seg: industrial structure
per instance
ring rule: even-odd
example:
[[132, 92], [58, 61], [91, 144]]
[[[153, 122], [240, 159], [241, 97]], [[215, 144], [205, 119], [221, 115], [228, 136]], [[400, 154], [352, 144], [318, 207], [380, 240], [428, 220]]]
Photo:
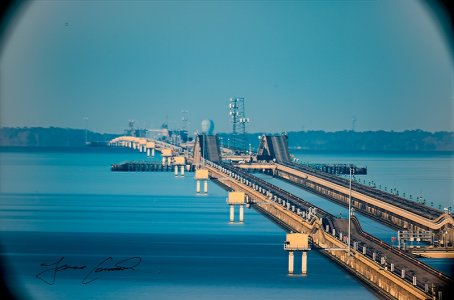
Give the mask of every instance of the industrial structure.
[[[388, 299], [447, 299], [452, 296], [450, 287], [453, 283], [452, 279], [419, 260], [408, 248], [407, 242], [414, 238], [436, 241], [424, 252], [433, 253], [432, 249], [436, 249], [438, 257], [449, 256], [454, 240], [454, 219], [450, 213], [437, 210], [373, 188], [336, 175], [366, 171], [351, 164], [340, 168], [314, 168], [300, 164], [294, 161], [289, 153], [286, 135], [262, 135], [256, 155], [233, 155], [220, 146], [217, 136], [211, 133], [206, 132], [197, 135], [191, 149], [173, 145], [163, 141], [127, 136], [120, 137], [111, 141], [109, 145], [126, 147], [147, 153], [150, 146], [161, 154], [163, 166], [175, 165], [195, 170], [196, 192], [201, 193], [200, 185], [203, 181], [204, 193], [208, 193], [208, 181], [213, 181], [228, 191], [227, 203], [230, 207], [230, 221], [234, 222], [234, 205], [240, 205], [239, 221], [243, 222], [244, 214], [243, 206], [247, 204], [269, 217], [288, 232], [283, 250], [289, 251], [289, 273], [294, 274], [293, 258], [295, 251], [302, 251], [302, 274], [307, 274], [307, 251], [316, 248], [371, 287], [377, 294]], [[382, 241], [363, 230], [357, 218], [348, 213], [348, 219], [336, 217], [307, 201], [253, 175], [257, 171], [264, 172], [287, 181], [297, 186], [347, 207], [387, 225], [399, 230], [401, 247], [394, 247]], [[242, 101], [231, 101], [233, 112], [238, 112], [238, 118], [243, 118], [235, 106]], [[242, 124], [237, 120], [237, 126]], [[237, 133], [242, 131], [235, 128]]]

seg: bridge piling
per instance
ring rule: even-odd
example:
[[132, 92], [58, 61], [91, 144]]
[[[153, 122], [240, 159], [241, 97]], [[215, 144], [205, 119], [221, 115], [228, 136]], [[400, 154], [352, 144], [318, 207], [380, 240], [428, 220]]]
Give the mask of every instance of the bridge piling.
[[244, 220], [244, 205], [239, 205], [239, 222], [243, 222]]
[[288, 274], [293, 274], [294, 270], [294, 251], [302, 251], [301, 272], [302, 276], [307, 274], [307, 251], [310, 250], [308, 242], [308, 234], [300, 233], [289, 233], [286, 240], [284, 244], [284, 250], [289, 251], [288, 270]]
[[234, 207], [235, 205], [239, 205], [239, 221], [241, 224], [244, 220], [244, 206], [246, 197], [244, 192], [229, 192], [227, 200], [227, 204], [229, 204], [230, 208], [230, 222], [234, 222], [235, 217], [234, 216]]
[[294, 255], [293, 251], [289, 251], [288, 264], [288, 272], [289, 274], [293, 274], [294, 272]]
[[307, 251], [302, 251], [302, 274], [305, 275], [307, 274]]
[[199, 193], [200, 193], [200, 181], [204, 181], [204, 192], [205, 194], [208, 193], [208, 178], [209, 178], [207, 169], [199, 169], [195, 171], [196, 187], [196, 192]]

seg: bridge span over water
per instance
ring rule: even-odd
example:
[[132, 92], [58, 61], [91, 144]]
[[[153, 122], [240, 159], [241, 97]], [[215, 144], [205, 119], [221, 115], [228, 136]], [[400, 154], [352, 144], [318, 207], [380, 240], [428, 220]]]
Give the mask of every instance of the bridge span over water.
[[[325, 211], [300, 198], [249, 173], [246, 169], [257, 169], [267, 172], [296, 184], [308, 190], [345, 205], [349, 191], [346, 179], [302, 167], [291, 162], [288, 154], [279, 152], [287, 151], [286, 142], [278, 138], [269, 139], [262, 144], [274, 144], [261, 152], [257, 157], [266, 158], [261, 161], [250, 163], [243, 162], [238, 164], [224, 162], [215, 137], [203, 137], [198, 137], [193, 149], [183, 149], [162, 142], [138, 139], [128, 142], [123, 136], [111, 142], [112, 145], [132, 147], [143, 151], [143, 145], [153, 141], [156, 150], [164, 152], [169, 148], [174, 156], [185, 155], [186, 161], [197, 168], [207, 170], [211, 179], [227, 190], [244, 192], [248, 203], [288, 231], [309, 234], [312, 244], [332, 259], [370, 286], [382, 297], [390, 299], [446, 299], [452, 295], [449, 288], [453, 283], [452, 279], [420, 261], [410, 254], [394, 248], [364, 231], [357, 220], [353, 217], [350, 240], [346, 239], [348, 225], [345, 220], [337, 218]], [[365, 186], [355, 184], [352, 188], [352, 202], [355, 209], [393, 227], [415, 230], [430, 229], [435, 232], [452, 230], [453, 224], [452, 217], [436, 210], [425, 210], [417, 206], [406, 205], [404, 201], [378, 193]]]
[[[415, 232], [431, 230], [434, 234], [434, 238], [439, 241], [441, 245], [454, 244], [454, 219], [449, 213], [441, 211], [387, 192], [352, 181], [351, 192], [352, 206], [359, 212], [395, 228]], [[287, 143], [285, 138], [274, 137], [274, 139], [264, 136], [258, 150], [256, 163], [243, 164], [235, 166], [244, 169], [258, 169], [285, 180], [302, 188], [345, 206], [348, 206], [350, 191], [350, 183], [347, 179], [296, 163], [289, 159]]]

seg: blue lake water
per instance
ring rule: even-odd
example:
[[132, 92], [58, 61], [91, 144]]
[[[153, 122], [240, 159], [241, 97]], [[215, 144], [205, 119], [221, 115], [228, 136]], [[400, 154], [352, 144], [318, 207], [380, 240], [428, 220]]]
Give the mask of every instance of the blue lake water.
[[[287, 255], [283, 248], [286, 232], [253, 209], [245, 210], [245, 224], [229, 224], [228, 208], [224, 200], [228, 193], [210, 182], [208, 196], [195, 195], [195, 183], [192, 172], [183, 178], [175, 178], [171, 172], [155, 173], [122, 173], [110, 171], [110, 164], [128, 160], [143, 160], [145, 155], [135, 152], [122, 152], [93, 149], [89, 151], [36, 151], [32, 152], [0, 151], [0, 235], [3, 251], [3, 258], [9, 270], [7, 278], [17, 294], [26, 299], [230, 299], [281, 299], [287, 297], [355, 299], [370, 299], [376, 296], [358, 280], [314, 249], [308, 255], [308, 277], [287, 277]], [[55, 277], [43, 264], [56, 263], [63, 256], [62, 265], [85, 267], [82, 269], [68, 269], [57, 273]], [[112, 267], [116, 264], [129, 266], [140, 261], [134, 270], [91, 272], [95, 266]], [[369, 223], [367, 231], [376, 227], [374, 232], [386, 239], [391, 233], [385, 226]], [[308, 200], [329, 202], [307, 193], [304, 198]], [[293, 193], [302, 193], [299, 189], [289, 186]], [[298, 270], [300, 260], [297, 256], [294, 270]], [[44, 271], [40, 279], [34, 276]], [[340, 211], [339, 205], [329, 204]]]

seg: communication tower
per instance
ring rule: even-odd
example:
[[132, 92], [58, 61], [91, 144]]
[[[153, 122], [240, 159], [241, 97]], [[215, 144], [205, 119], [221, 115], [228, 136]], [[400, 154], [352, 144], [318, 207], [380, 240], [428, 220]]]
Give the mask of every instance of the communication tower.
[[250, 119], [245, 116], [245, 99], [242, 97], [236, 97], [234, 98], [230, 98], [229, 109], [229, 114], [232, 120], [232, 139], [229, 147], [238, 152], [246, 152], [246, 123], [250, 123]]
[[136, 131], [135, 126], [135, 121], [133, 120], [129, 120], [128, 123], [128, 127], [125, 131], [125, 134], [129, 136], [135, 136]]

